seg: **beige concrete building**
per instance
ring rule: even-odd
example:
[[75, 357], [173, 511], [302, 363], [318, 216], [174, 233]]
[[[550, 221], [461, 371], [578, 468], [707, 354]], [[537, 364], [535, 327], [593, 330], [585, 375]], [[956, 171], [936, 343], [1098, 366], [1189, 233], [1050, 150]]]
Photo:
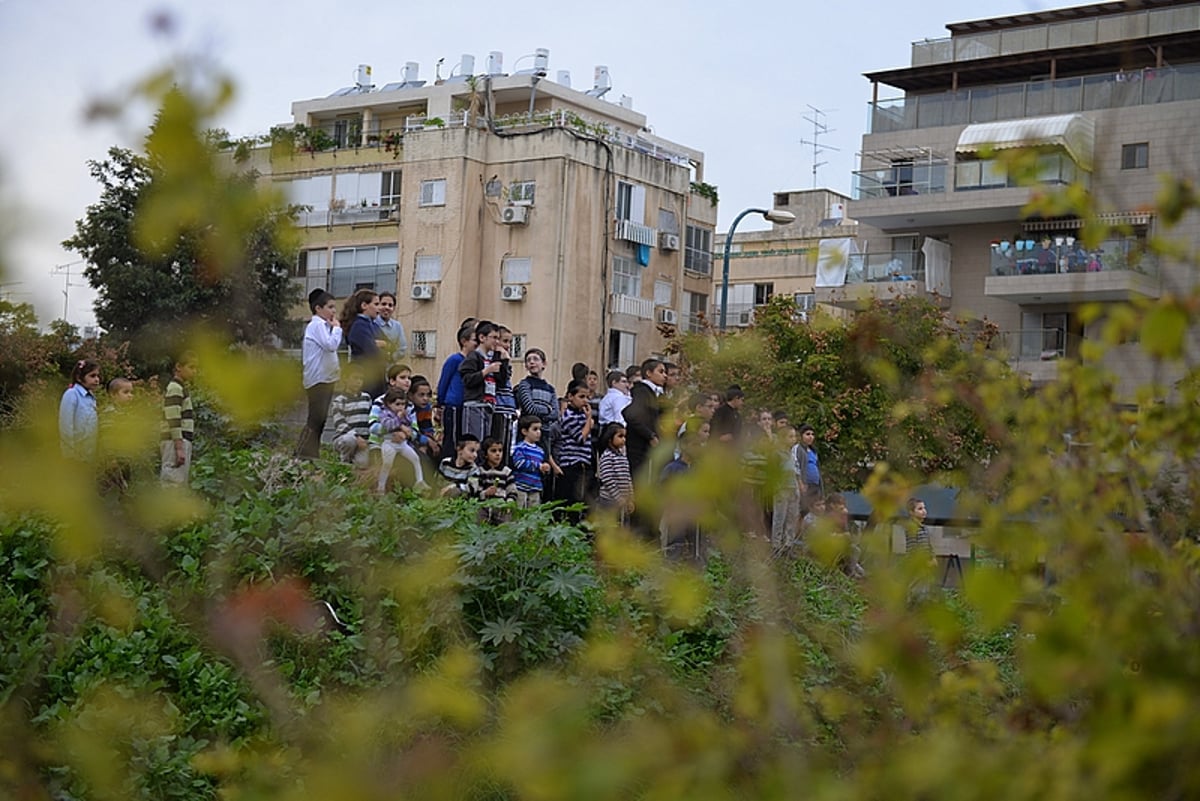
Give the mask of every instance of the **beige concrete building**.
[[515, 352], [538, 346], [550, 356], [549, 380], [564, 386], [572, 363], [580, 360], [594, 367], [625, 366], [662, 350], [664, 328], [676, 327], [685, 315], [709, 308], [716, 205], [692, 190], [703, 181], [703, 153], [655, 136], [627, 97], [616, 103], [605, 100], [607, 73], [598, 67], [595, 86], [584, 92], [547, 77], [548, 54], [539, 51], [533, 70], [507, 76], [489, 61], [489, 74], [454, 77], [428, 85], [416, 79], [416, 65], [408, 65], [404, 80], [374, 88], [367, 68], [360, 68], [358, 84], [325, 97], [293, 103], [292, 148], [260, 146], [250, 154], [251, 166], [306, 210], [301, 216], [304, 244], [296, 276], [306, 292], [324, 286], [340, 299], [361, 287], [395, 291], [414, 370], [432, 375], [456, 348], [455, 333], [460, 321], [471, 315], [504, 323], [516, 333]]
[[[821, 239], [857, 238], [859, 225], [846, 217], [845, 212], [849, 197], [826, 189], [774, 192], [772, 208], [795, 214], [795, 221], [785, 224], [772, 223], [772, 229], [757, 231], [735, 231], [730, 247], [727, 328], [744, 327], [753, 323], [755, 309], [777, 295], [792, 297], [801, 312], [812, 311], [816, 306], [814, 283]], [[708, 320], [715, 328], [719, 321], [725, 235], [718, 235], [714, 253], [713, 310]], [[836, 307], [827, 307], [828, 311], [838, 313]]]
[[[862, 139], [861, 167], [847, 215], [862, 224], [855, 251], [818, 269], [816, 300], [851, 305], [855, 298], [901, 292], [932, 295], [950, 308], [987, 318], [1003, 328], [1009, 357], [1036, 381], [1054, 375], [1059, 357], [1076, 355], [1083, 340], [1099, 337], [1101, 322], [1083, 323], [1080, 305], [1153, 297], [1190, 288], [1196, 279], [1191, 267], [1142, 252], [1149, 238], [1165, 231], [1153, 212], [1160, 172], [1196, 177], [1200, 172], [1197, 122], [1200, 118], [1200, 2], [1152, 0], [1135, 4], [1105, 3], [949, 24], [950, 38], [914, 42], [910, 66], [866, 74], [873, 86], [869, 131]], [[1087, 187], [1102, 220], [1113, 225], [1102, 242], [1085, 244], [1081, 220], [1070, 215], [1030, 217], [1024, 209], [1035, 194], [1074, 183]], [[1106, 358], [1127, 390], [1151, 378], [1151, 367], [1136, 342], [1117, 346]], [[1003, 154], [1015, 147], [1033, 149], [1035, 186], [1023, 185]], [[1200, 219], [1193, 211], [1168, 235], [1200, 244]], [[883, 99], [882, 87], [900, 89], [901, 97]]]

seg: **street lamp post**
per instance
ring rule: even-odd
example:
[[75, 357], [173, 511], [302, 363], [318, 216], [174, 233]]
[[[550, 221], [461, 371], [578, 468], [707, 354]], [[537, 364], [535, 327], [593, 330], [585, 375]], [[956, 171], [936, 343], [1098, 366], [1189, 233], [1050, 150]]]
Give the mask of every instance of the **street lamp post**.
[[724, 333], [727, 322], [727, 306], [729, 282], [730, 257], [732, 238], [738, 224], [746, 216], [753, 213], [759, 214], [772, 223], [786, 224], [795, 221], [795, 215], [789, 211], [776, 209], [770, 210], [758, 208], [748, 208], [737, 215], [730, 226], [726, 235], [723, 254], [723, 264], [721, 288], [721, 310], [719, 318], [719, 330]]

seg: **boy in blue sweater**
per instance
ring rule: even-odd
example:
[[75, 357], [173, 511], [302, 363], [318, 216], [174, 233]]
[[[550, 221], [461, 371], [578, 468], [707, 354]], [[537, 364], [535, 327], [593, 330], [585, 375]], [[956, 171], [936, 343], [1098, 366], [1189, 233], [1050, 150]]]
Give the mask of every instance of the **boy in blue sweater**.
[[521, 440], [512, 450], [512, 465], [515, 476], [516, 494], [517, 505], [521, 508], [529, 508], [540, 503], [543, 486], [543, 476], [550, 472], [551, 467], [542, 448], [538, 445], [542, 432], [542, 421], [535, 415], [523, 415], [518, 422], [518, 432]]

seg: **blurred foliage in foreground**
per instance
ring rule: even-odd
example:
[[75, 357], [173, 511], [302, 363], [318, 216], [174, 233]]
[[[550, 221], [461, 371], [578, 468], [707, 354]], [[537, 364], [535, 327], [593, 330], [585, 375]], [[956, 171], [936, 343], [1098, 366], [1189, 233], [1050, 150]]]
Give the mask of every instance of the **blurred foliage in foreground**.
[[[988, 442], [985, 462], [969, 466], [938, 463], [942, 479], [965, 487], [981, 559], [959, 592], [941, 592], [929, 563], [890, 557], [886, 531], [863, 536], [867, 581], [853, 584], [835, 568], [837, 538], [816, 536], [813, 559], [771, 560], [764, 543], [733, 525], [712, 530], [717, 554], [704, 570], [670, 564], [619, 528], [580, 531], [540, 510], [487, 526], [471, 504], [369, 497], [344, 467], [294, 463], [256, 422], [273, 406], [238, 387], [274, 385], [253, 355], [200, 342], [206, 394], [224, 414], [202, 414], [193, 491], [173, 495], [151, 481], [134, 482], [124, 497], [99, 496], [90, 476], [60, 463], [45, 396], [30, 395], [21, 425], [0, 431], [0, 795], [25, 799], [420, 799], [1119, 798], [1191, 799], [1200, 796], [1200, 680], [1197, 485], [1200, 383], [1185, 340], [1200, 301], [1194, 293], [1131, 306], [1111, 317], [1106, 342], [1138, 332], [1147, 354], [1183, 377], [1171, 386], [1148, 387], [1137, 411], [1118, 411], [1096, 346], [1035, 394], [977, 347], [934, 331], [913, 343], [920, 363], [888, 369], [888, 329], [848, 338], [840, 353], [858, 353], [862, 373], [845, 377], [848, 390], [867, 379], [893, 387], [904, 400], [878, 412], [885, 427], [959, 406]], [[890, 517], [924, 475], [921, 459], [890, 462], [875, 453], [864, 491], [882, 517]], [[739, 483], [726, 465], [702, 466], [693, 472], [695, 503], [727, 506]], [[809, 347], [780, 317], [763, 326], [753, 347]], [[763, 372], [784, 366], [756, 351]], [[220, 206], [209, 197], [188, 208]]]

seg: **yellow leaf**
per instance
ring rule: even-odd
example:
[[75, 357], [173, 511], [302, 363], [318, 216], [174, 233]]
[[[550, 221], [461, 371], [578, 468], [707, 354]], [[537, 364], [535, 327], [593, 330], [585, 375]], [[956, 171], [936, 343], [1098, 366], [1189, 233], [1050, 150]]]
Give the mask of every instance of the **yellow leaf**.
[[1144, 350], [1152, 356], [1164, 358], [1175, 358], [1181, 355], [1188, 324], [1188, 317], [1184, 309], [1170, 301], [1165, 301], [1150, 311], [1142, 326], [1141, 343]]

